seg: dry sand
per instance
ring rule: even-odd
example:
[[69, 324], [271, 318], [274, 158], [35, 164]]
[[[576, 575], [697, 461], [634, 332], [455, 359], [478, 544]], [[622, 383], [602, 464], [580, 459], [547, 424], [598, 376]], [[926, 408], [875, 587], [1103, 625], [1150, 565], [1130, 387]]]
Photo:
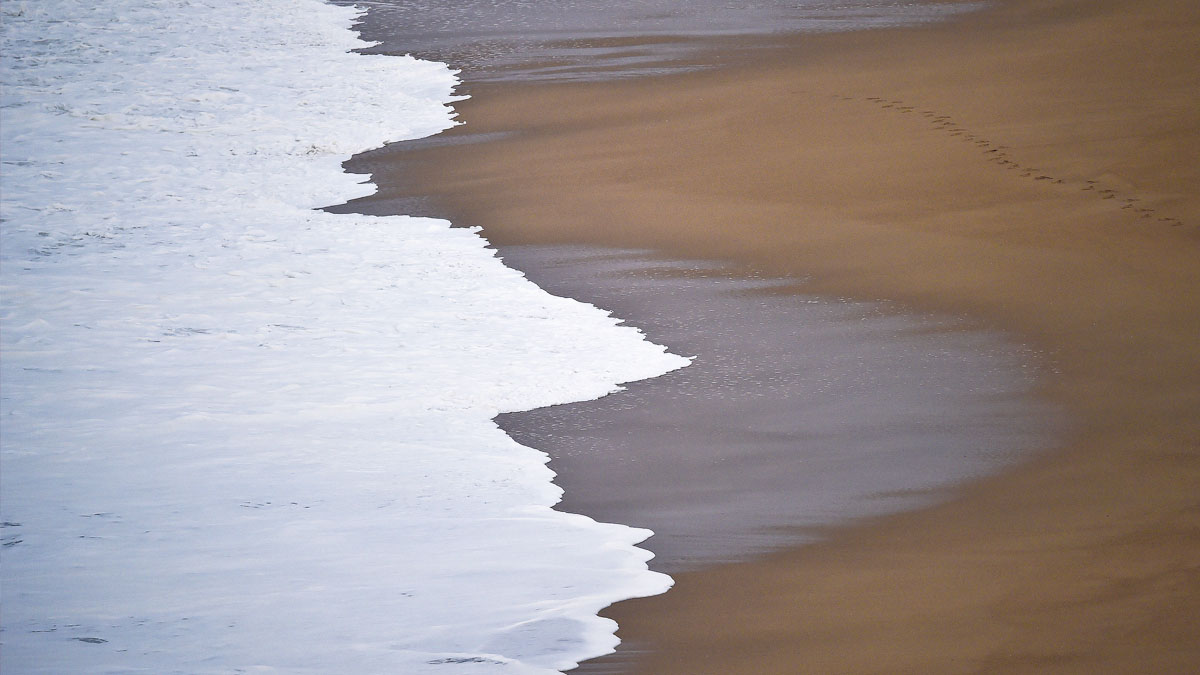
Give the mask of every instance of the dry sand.
[[966, 18], [931, 27], [792, 38], [787, 46], [747, 57], [730, 54], [722, 70], [638, 81], [470, 88], [460, 137], [513, 131], [507, 138], [404, 153], [404, 166], [376, 169], [384, 200], [415, 193], [433, 195], [461, 225], [479, 224], [495, 242], [572, 242], [655, 247], [677, 255], [733, 259], [772, 273], [807, 278], [807, 292], [898, 302], [913, 308], [970, 315], [1042, 350], [1055, 369], [1040, 393], [1066, 410], [1073, 428], [1059, 446], [1014, 470], [970, 486], [946, 504], [838, 530], [826, 542], [760, 560], [678, 575], [676, 588], [664, 595], [612, 607], [622, 637], [651, 650], [637, 665], [645, 673], [1200, 672], [1200, 5], [1192, 0], [1013, 0]]

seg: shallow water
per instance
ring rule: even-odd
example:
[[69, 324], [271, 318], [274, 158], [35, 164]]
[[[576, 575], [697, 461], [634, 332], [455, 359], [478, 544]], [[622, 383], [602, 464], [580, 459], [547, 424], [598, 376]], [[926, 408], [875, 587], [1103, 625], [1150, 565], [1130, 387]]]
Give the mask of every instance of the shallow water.
[[381, 43], [372, 53], [411, 54], [463, 69], [470, 81], [550, 79], [592, 79], [666, 73], [705, 67], [695, 59], [704, 46], [696, 39], [735, 39], [741, 36], [801, 32], [818, 32], [899, 26], [941, 19], [952, 13], [968, 11], [983, 3], [945, 3], [909, 0], [757, 0], [736, 3], [725, 0], [621, 0], [467, 0], [448, 2], [441, 0], [378, 0], [353, 3], [369, 7], [369, 16], [362, 28], [365, 39]]
[[0, 35], [0, 381], [0, 533], [4, 618], [0, 673], [122, 673], [554, 673], [612, 648], [614, 625], [595, 614], [613, 601], [666, 590], [670, 580], [647, 570], [637, 543], [648, 533], [551, 510], [560, 493], [539, 452], [517, 445], [491, 422], [497, 412], [600, 396], [623, 381], [656, 375], [684, 363], [592, 307], [550, 296], [499, 263], [480, 236], [440, 220], [324, 214], [312, 208], [372, 193], [374, 187], [340, 169], [349, 153], [446, 129], [455, 79], [443, 64], [347, 53], [363, 45], [348, 29], [355, 13], [311, 0], [260, 0], [255, 3], [45, 0], [0, 5], [5, 30]]
[[654, 530], [655, 535], [642, 546], [656, 553], [652, 568], [669, 572], [736, 560], [807, 541], [815, 528], [928, 504], [961, 481], [997, 470], [1035, 446], [1048, 428], [1048, 411], [1030, 396], [1038, 356], [994, 333], [968, 327], [962, 319], [893, 313], [880, 304], [835, 301], [804, 295], [802, 285], [777, 279], [747, 277], [714, 263], [662, 259], [645, 253], [564, 246], [501, 247], [501, 257], [550, 292], [588, 301], [615, 313], [676, 353], [696, 356], [690, 366], [597, 400], [503, 415], [497, 420], [518, 442], [548, 452], [565, 494], [561, 509]]

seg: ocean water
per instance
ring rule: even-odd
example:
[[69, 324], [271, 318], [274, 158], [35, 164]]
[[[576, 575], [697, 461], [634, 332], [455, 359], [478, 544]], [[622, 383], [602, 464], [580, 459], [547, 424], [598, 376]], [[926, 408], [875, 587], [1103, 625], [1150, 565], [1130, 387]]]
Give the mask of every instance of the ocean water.
[[8, 1], [1, 5], [0, 193], [0, 503], [3, 611], [0, 668], [4, 673], [548, 673], [612, 649], [614, 625], [596, 612], [618, 599], [663, 592], [671, 580], [647, 569], [648, 553], [636, 547], [650, 532], [552, 510], [560, 496], [543, 454], [509, 439], [492, 421], [498, 413], [602, 396], [626, 382], [661, 374], [687, 364], [593, 306], [549, 295], [500, 262], [477, 233], [436, 219], [333, 214], [314, 209], [371, 193], [372, 186], [340, 169], [351, 154], [389, 141], [430, 135], [452, 125], [455, 73], [440, 63], [351, 53], [365, 46], [350, 29], [356, 11], [308, 0]]

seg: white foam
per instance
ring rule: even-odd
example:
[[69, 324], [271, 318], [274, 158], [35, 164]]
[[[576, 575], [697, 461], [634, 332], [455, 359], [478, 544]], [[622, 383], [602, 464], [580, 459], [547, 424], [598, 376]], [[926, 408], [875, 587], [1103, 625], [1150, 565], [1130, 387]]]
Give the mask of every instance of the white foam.
[[496, 413], [604, 395], [622, 382], [656, 375], [685, 364], [597, 308], [546, 294], [498, 261], [477, 233], [431, 219], [328, 214], [310, 209], [367, 194], [374, 188], [339, 168], [349, 154], [395, 140], [429, 135], [451, 125], [454, 74], [440, 63], [348, 53], [362, 44], [349, 29], [355, 11], [308, 0], [41, 1], [3, 4], [2, 211], [0, 272], [3, 566], [3, 672], [537, 673], [564, 669], [614, 647], [613, 624], [595, 613], [617, 599], [663, 592], [671, 580], [646, 570], [647, 554], [634, 546], [649, 533], [550, 510], [559, 497], [543, 454], [512, 442], [490, 421]]

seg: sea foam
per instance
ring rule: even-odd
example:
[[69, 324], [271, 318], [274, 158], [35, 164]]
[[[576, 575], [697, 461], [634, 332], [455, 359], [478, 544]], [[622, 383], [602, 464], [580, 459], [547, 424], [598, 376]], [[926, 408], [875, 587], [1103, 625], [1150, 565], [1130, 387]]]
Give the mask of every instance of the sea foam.
[[0, 239], [2, 568], [4, 672], [544, 673], [564, 669], [615, 646], [614, 625], [596, 612], [618, 599], [663, 592], [671, 580], [646, 568], [648, 554], [634, 546], [650, 533], [551, 510], [560, 496], [542, 453], [516, 444], [491, 422], [496, 413], [602, 396], [624, 382], [657, 375], [686, 364], [599, 309], [545, 293], [499, 261], [478, 233], [433, 219], [330, 214], [312, 209], [368, 194], [374, 187], [340, 169], [348, 155], [391, 141], [431, 135], [452, 125], [455, 75], [441, 63], [350, 53], [363, 45], [351, 30], [356, 11], [311, 0], [112, 0], [43, 0], [3, 4]]

